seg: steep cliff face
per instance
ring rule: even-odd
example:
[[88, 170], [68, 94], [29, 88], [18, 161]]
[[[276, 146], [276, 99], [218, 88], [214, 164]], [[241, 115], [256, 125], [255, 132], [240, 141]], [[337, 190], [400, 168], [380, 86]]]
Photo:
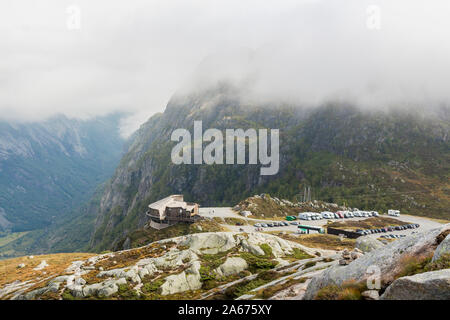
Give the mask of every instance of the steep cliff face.
[[[225, 86], [208, 91], [189, 95], [177, 95], [168, 104], [164, 113], [155, 115], [140, 128], [101, 198], [94, 232], [90, 244], [91, 249], [115, 248], [116, 244], [129, 232], [144, 225], [146, 221], [145, 213], [148, 203], [173, 193], [183, 193], [186, 200], [199, 202], [202, 206], [219, 205], [234, 205], [248, 196], [265, 192], [283, 198], [293, 198], [301, 192], [305, 186], [311, 186], [313, 198], [357, 207], [384, 210], [391, 207], [399, 208], [413, 214], [445, 217], [449, 215], [450, 196], [449, 191], [450, 154], [448, 113], [439, 118], [435, 117], [422, 118], [408, 113], [363, 112], [353, 107], [341, 105], [328, 105], [313, 109], [308, 109], [292, 106], [256, 105], [242, 102], [234, 90]], [[194, 120], [203, 120], [203, 131], [208, 128], [227, 129], [267, 128], [280, 129], [280, 169], [277, 175], [260, 176], [260, 165], [176, 165], [171, 162], [171, 151], [176, 142], [169, 141], [172, 131], [178, 128], [186, 128], [192, 132]]]
[[116, 115], [87, 121], [68, 119], [62, 116], [42, 122], [13, 124], [0, 121], [0, 230], [25, 231], [46, 227], [62, 216], [69, 213], [91, 197], [97, 185], [107, 179], [113, 171], [121, 155], [123, 142], [119, 135], [118, 122], [120, 117]]

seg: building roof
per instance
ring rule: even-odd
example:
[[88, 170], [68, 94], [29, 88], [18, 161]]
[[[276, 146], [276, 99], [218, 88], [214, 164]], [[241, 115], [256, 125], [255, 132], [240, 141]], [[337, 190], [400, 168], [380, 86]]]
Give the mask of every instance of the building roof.
[[186, 210], [190, 211], [195, 208], [195, 204], [188, 203], [184, 201], [183, 196], [184, 195], [171, 195], [167, 197], [150, 204], [148, 207], [155, 210], [158, 210], [160, 217], [161, 220], [165, 219], [165, 210], [167, 207], [172, 208], [182, 208]]

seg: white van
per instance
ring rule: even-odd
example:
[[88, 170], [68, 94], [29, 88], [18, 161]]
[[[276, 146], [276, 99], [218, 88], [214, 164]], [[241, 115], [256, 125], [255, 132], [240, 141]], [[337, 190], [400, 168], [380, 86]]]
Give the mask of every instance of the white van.
[[398, 210], [389, 209], [388, 211], [388, 215], [391, 216], [396, 216], [396, 217], [400, 216], [400, 211]]

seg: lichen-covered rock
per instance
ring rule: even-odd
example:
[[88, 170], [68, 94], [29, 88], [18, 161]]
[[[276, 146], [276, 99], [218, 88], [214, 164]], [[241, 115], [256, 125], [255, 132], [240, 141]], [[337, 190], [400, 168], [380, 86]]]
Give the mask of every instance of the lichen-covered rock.
[[[273, 235], [258, 233], [218, 232], [188, 235], [159, 241], [138, 252], [137, 257], [141, 257], [141, 253], [145, 251], [145, 258], [133, 260], [129, 259], [130, 255], [123, 256], [119, 253], [108, 253], [92, 257], [82, 261], [73, 261], [63, 273], [46, 279], [48, 286], [27, 292], [34, 283], [15, 285], [11, 284], [0, 289], [0, 297], [15, 292], [10, 299], [37, 299], [46, 292], [68, 292], [76, 298], [85, 298], [90, 296], [109, 297], [117, 293], [121, 284], [133, 285], [134, 289], [139, 292], [143, 286], [142, 282], [151, 277], [158, 275], [158, 279], [162, 280], [161, 293], [165, 295], [200, 289], [202, 285], [200, 271], [203, 255], [227, 252], [227, 258], [214, 270], [218, 276], [225, 277], [238, 274], [248, 268], [248, 261], [239, 256], [244, 251], [263, 256], [271, 253], [271, 259], [278, 262], [278, 267], [290, 263], [282, 258], [295, 252], [293, 248], [298, 248], [313, 256], [318, 250], [326, 254], [325, 250], [314, 249], [308, 248], [294, 242], [290, 242]], [[111, 269], [111, 262], [118, 265], [127, 267]], [[98, 283], [91, 283], [95, 277], [99, 278]], [[104, 260], [108, 260], [108, 267], [103, 264]], [[89, 284], [85, 281], [89, 272]], [[167, 270], [173, 273], [166, 277]], [[42, 267], [47, 264], [43, 260]]]
[[102, 283], [94, 283], [96, 284], [87, 285], [83, 287], [83, 295], [86, 297], [93, 296], [97, 295], [98, 290], [102, 288]]
[[228, 276], [232, 275], [237, 274], [242, 271], [247, 269], [248, 265], [246, 261], [242, 258], [238, 257], [229, 257], [231, 258], [227, 258], [225, 262], [216, 269], [216, 273], [220, 276]]
[[441, 270], [417, 274], [412, 276], [403, 277], [396, 280], [389, 286], [381, 297], [384, 300], [450, 300], [450, 268]]
[[236, 246], [236, 241], [232, 233], [220, 232], [214, 233], [203, 233], [190, 235], [186, 237], [184, 241], [181, 241], [180, 245], [187, 246], [192, 250], [196, 252], [210, 254], [215, 254], [229, 250]]
[[436, 249], [433, 256], [432, 261], [435, 261], [445, 254], [450, 254], [450, 235], [449, 233], [446, 237], [439, 245]]
[[81, 298], [84, 297], [83, 290], [83, 286], [81, 285], [71, 285], [69, 289], [73, 297]]
[[200, 280], [200, 275], [199, 271], [200, 267], [200, 263], [197, 261], [192, 264], [190, 268], [180, 273], [175, 275], [171, 275], [165, 278], [165, 281], [161, 287], [161, 294], [164, 295], [173, 294], [186, 291], [193, 290], [197, 290], [201, 288], [202, 284]]
[[354, 246], [363, 252], [365, 253], [384, 247], [384, 244], [376, 239], [375, 239], [371, 237], [358, 237]]
[[257, 255], [264, 255], [265, 253], [261, 248], [259, 245], [250, 244], [247, 239], [243, 239], [241, 242], [242, 250]]
[[[127, 282], [125, 278], [119, 278], [121, 279], [113, 280], [109, 280], [101, 283], [101, 287], [97, 289], [97, 296], [100, 297], [108, 297], [118, 292], [118, 286], [122, 284], [127, 284]], [[93, 287], [89, 288], [93, 290]]]
[[304, 299], [313, 299], [319, 290], [325, 286], [334, 285], [342, 285], [342, 283], [349, 281], [364, 281], [376, 271], [378, 271], [382, 281], [389, 283], [393, 281], [398, 273], [402, 270], [403, 266], [401, 261], [404, 256], [427, 255], [431, 255], [434, 251], [436, 247], [436, 238], [443, 232], [450, 229], [450, 224], [447, 224], [442, 227], [411, 235], [405, 238], [400, 239], [385, 246], [381, 249], [371, 251], [346, 266], [335, 266], [327, 269], [319, 275], [311, 279], [304, 297]]

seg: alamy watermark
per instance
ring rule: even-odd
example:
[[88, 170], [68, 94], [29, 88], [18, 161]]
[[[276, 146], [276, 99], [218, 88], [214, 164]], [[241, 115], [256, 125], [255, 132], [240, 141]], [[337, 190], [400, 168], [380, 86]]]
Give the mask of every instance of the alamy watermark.
[[366, 21], [366, 27], [370, 30], [380, 30], [381, 28], [381, 8], [377, 5], [369, 5], [366, 9], [367, 18]]
[[[224, 138], [221, 130], [213, 128], [207, 129], [203, 134], [202, 121], [194, 121], [193, 138], [191, 140], [191, 133], [186, 129], [180, 128], [173, 131], [170, 140], [179, 142], [172, 150], [171, 155], [172, 163], [177, 164], [246, 164], [246, 146], [248, 146], [248, 164], [261, 164], [260, 175], [273, 175], [278, 173], [279, 169], [279, 129], [270, 129], [270, 144], [269, 142], [268, 129], [248, 129], [245, 131], [242, 129], [225, 129], [225, 151], [224, 148]], [[203, 142], [211, 142], [203, 148]], [[270, 155], [268, 150], [270, 146]], [[192, 151], [193, 153], [193, 162], [192, 159]]]
[[66, 22], [66, 26], [68, 30], [80, 30], [81, 28], [81, 8], [77, 5], [71, 5], [66, 8], [67, 17]]
[[380, 268], [376, 265], [371, 265], [366, 269], [366, 274], [370, 274], [371, 275], [367, 278], [366, 285], [369, 290], [377, 290], [381, 289], [381, 272]]

